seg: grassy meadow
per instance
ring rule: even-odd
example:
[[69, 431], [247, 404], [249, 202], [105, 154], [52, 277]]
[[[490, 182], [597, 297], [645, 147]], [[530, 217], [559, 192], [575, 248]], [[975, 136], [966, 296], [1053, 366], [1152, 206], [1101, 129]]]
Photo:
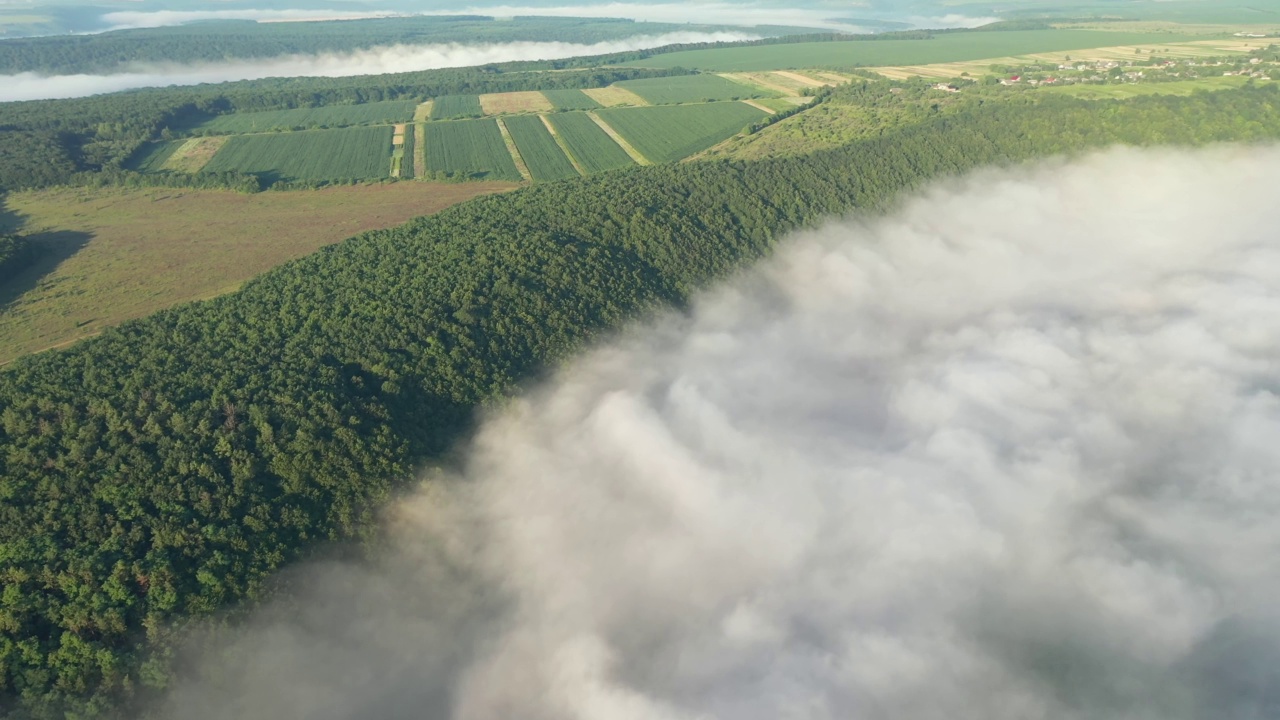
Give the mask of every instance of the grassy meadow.
[[107, 327], [178, 304], [223, 294], [270, 268], [364, 231], [390, 227], [475, 197], [517, 187], [508, 183], [401, 183], [245, 194], [223, 191], [148, 189], [139, 190], [68, 188], [10, 193], [4, 200], [4, 229], [19, 231], [43, 248], [38, 263], [0, 288], [0, 364], [39, 350], [60, 346], [94, 334]]
[[1124, 99], [1147, 95], [1189, 95], [1195, 92], [1223, 90], [1241, 87], [1248, 82], [1249, 78], [1237, 76], [1213, 77], [1193, 80], [1151, 83], [1130, 83], [1114, 85], [1082, 84], [1041, 88], [1042, 92], [1056, 93], [1084, 99]]

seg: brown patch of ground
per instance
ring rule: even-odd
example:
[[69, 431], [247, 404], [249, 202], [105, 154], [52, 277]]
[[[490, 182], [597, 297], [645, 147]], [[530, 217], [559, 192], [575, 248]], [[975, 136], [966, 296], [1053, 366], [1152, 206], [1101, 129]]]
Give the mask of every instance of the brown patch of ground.
[[532, 91], [514, 92], [479, 95], [479, 99], [483, 111], [486, 115], [490, 115], [553, 111], [554, 107], [541, 92]]
[[626, 106], [646, 106], [650, 104], [638, 95], [626, 89], [614, 86], [582, 90], [586, 95], [605, 107]]
[[336, 187], [313, 191], [271, 191], [252, 195], [210, 190], [64, 188], [10, 193], [5, 200], [5, 211], [23, 221], [19, 230], [44, 245], [57, 257], [7, 282], [0, 303], [0, 364], [35, 351], [68, 344], [109, 327], [180, 303], [212, 297], [235, 290], [243, 282], [271, 268], [367, 230], [396, 226], [416, 216], [433, 213], [477, 196], [510, 190], [519, 185], [504, 182], [468, 183], [401, 182], [378, 185]]

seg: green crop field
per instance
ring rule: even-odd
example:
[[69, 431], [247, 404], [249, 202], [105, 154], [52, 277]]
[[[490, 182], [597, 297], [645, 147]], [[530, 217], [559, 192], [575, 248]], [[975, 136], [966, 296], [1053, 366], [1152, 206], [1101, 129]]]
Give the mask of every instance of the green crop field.
[[556, 180], [580, 176], [550, 133], [541, 118], [535, 115], [508, 117], [504, 122], [534, 180]]
[[141, 149], [136, 157], [130, 164], [131, 168], [140, 172], [158, 172], [162, 170], [164, 165], [179, 147], [183, 145], [186, 140], [172, 140], [160, 142], [151, 143]]
[[1084, 30], [1038, 30], [1030, 31], [976, 32], [938, 35], [928, 40], [885, 40], [786, 44], [687, 51], [659, 55], [627, 64], [634, 66], [666, 68], [682, 67], [724, 72], [737, 71], [741, 72], [804, 68], [846, 68], [860, 66], [894, 66], [966, 61], [1045, 52], [1065, 51], [1146, 43], [1164, 43], [1193, 38], [1173, 33], [1138, 33]]
[[434, 98], [430, 119], [437, 120], [480, 117], [484, 114], [478, 95], [447, 95]]
[[1229, 89], [1239, 87], [1248, 82], [1249, 78], [1237, 76], [1215, 77], [1194, 80], [1152, 83], [1130, 83], [1115, 85], [1081, 84], [1043, 88], [1041, 91], [1063, 94], [1084, 99], [1124, 99], [1145, 95], [1163, 94], [1170, 95], [1189, 95], [1198, 91], [1211, 91]]
[[572, 156], [587, 173], [595, 173], [632, 165], [635, 161], [585, 113], [580, 112], [549, 114], [549, 119]]
[[404, 143], [401, 149], [400, 177], [405, 179], [415, 177], [414, 161], [416, 148], [415, 126], [411, 124], [406, 127], [404, 135]]
[[232, 137], [205, 167], [206, 172], [231, 171], [266, 174], [282, 180], [325, 180], [386, 178], [388, 174], [392, 152], [392, 128], [388, 126], [249, 135]]
[[315, 127], [336, 127], [356, 125], [400, 123], [410, 121], [417, 103], [410, 101], [387, 101], [352, 105], [347, 105], [268, 111], [235, 113], [215, 117], [199, 124], [196, 129], [209, 132], [235, 134]]
[[748, 125], [766, 116], [765, 112], [745, 104], [736, 102], [632, 108], [601, 109], [598, 114], [644, 156], [653, 162], [666, 162], [678, 160], [708, 148], [733, 135]]
[[499, 130], [496, 120], [489, 119], [426, 123], [426, 137], [425, 153], [427, 168], [432, 171], [466, 175], [476, 179], [522, 181], [521, 176]]
[[683, 76], [641, 79], [620, 82], [615, 84], [640, 96], [650, 103], [655, 105], [766, 97], [777, 97], [778, 93], [742, 84], [714, 75]]
[[545, 90], [541, 92], [556, 109], [564, 111], [573, 110], [596, 110], [602, 106], [580, 90], [572, 89], [562, 90]]

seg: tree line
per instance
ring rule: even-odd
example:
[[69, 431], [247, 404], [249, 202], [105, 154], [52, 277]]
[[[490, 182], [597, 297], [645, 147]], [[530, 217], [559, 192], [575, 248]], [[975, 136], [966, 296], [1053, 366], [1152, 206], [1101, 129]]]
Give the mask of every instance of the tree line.
[[766, 254], [784, 234], [838, 212], [880, 209], [931, 178], [1120, 142], [1188, 144], [1280, 138], [1279, 92], [1266, 87], [1195, 96], [1088, 102], [1058, 96], [972, 104], [878, 136], [801, 157], [752, 162], [728, 161], [640, 167], [478, 199], [395, 229], [367, 233], [266, 273], [233, 295], [171, 309], [121, 326], [64, 351], [30, 356], [0, 374], [0, 712], [9, 718], [136, 717], [172, 680], [171, 651], [187, 621], [264, 596], [273, 572], [321, 543], [373, 537], [376, 509], [420, 464], [442, 456], [471, 426], [474, 409], [512, 392], [519, 382], [646, 309], [685, 302], [695, 290]]
[[345, 53], [379, 46], [448, 43], [494, 43], [552, 41], [587, 44], [680, 31], [725, 31], [729, 26], [636, 22], [627, 19], [523, 17], [500, 21], [488, 16], [466, 16], [424, 16], [358, 20], [340, 22], [260, 23], [249, 21], [202, 22], [172, 27], [121, 30], [94, 34], [64, 35], [11, 39], [0, 43], [0, 74], [35, 72], [46, 74], [96, 74], [118, 72], [122, 67], [142, 63], [211, 63], [237, 59], [263, 59], [295, 54]]

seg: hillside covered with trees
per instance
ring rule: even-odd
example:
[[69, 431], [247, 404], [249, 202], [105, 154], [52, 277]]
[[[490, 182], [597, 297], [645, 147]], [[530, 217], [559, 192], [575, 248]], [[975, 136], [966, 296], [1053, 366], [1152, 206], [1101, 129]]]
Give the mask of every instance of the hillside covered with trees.
[[0, 710], [12, 718], [133, 715], [170, 682], [169, 650], [187, 620], [261, 596], [272, 572], [323, 542], [371, 537], [377, 507], [421, 465], [437, 458], [467, 433], [475, 407], [502, 397], [542, 368], [649, 308], [681, 304], [698, 288], [764, 255], [787, 232], [851, 210], [874, 211], [931, 178], [1120, 142], [1192, 144], [1280, 138], [1280, 91], [1250, 87], [1206, 96], [1140, 98], [1123, 102], [1086, 102], [1063, 97], [1013, 97], [1007, 102], [976, 102], [872, 138], [798, 157], [642, 167], [480, 199], [392, 230], [369, 233], [271, 271], [237, 293], [131, 322], [61, 353], [30, 356], [0, 375]]

